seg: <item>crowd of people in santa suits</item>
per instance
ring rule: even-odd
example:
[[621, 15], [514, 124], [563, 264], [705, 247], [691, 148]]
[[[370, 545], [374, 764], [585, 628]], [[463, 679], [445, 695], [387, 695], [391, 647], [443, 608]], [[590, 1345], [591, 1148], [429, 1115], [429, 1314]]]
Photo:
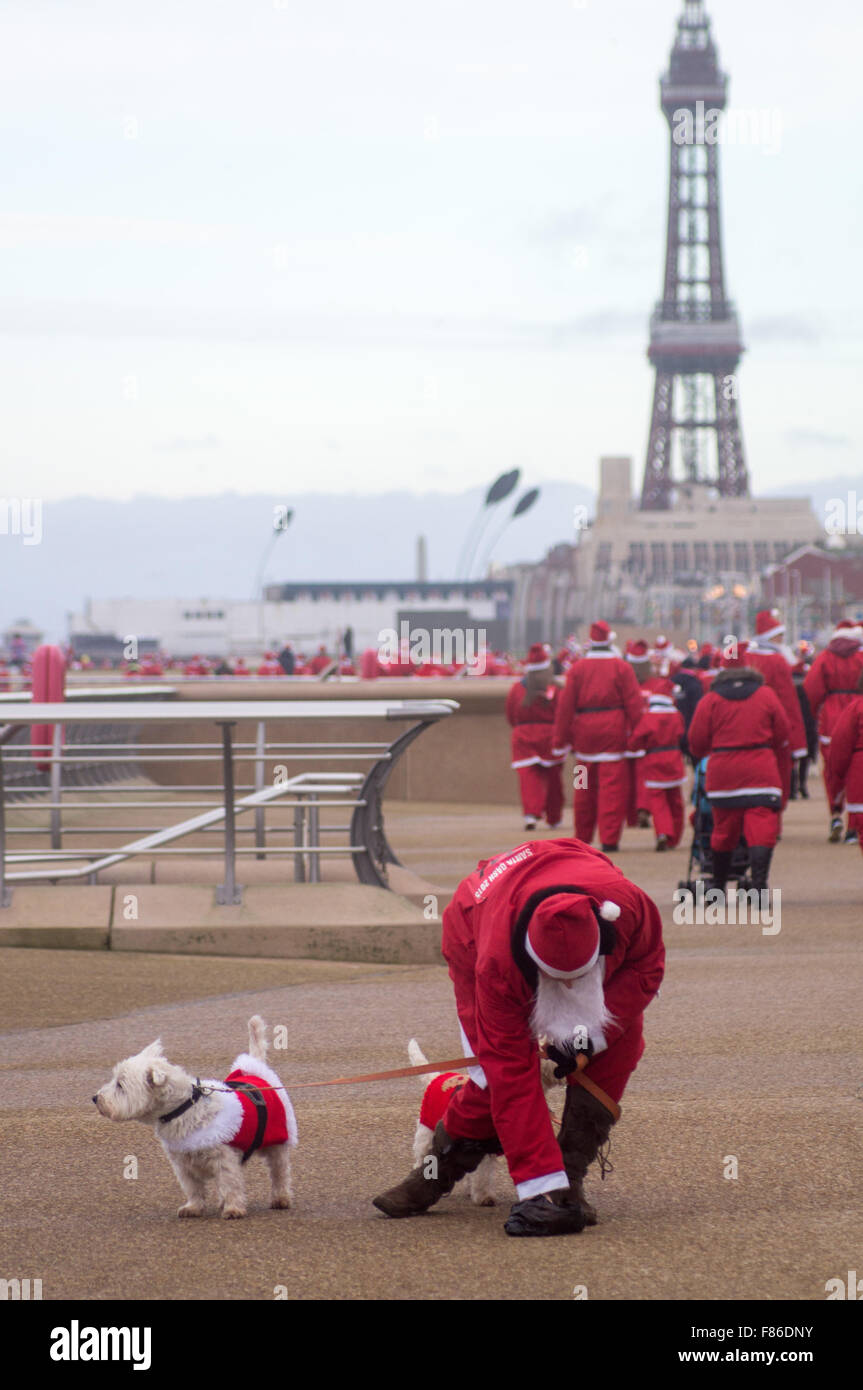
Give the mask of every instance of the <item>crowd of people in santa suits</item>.
[[621, 653], [607, 622], [594, 621], [583, 649], [572, 641], [553, 658], [548, 647], [538, 643], [530, 648], [521, 677], [509, 690], [505, 712], [512, 731], [512, 765], [518, 775], [525, 826], [530, 831], [542, 820], [555, 829], [563, 820], [563, 768], [569, 754], [573, 764], [573, 821], [575, 838], [589, 844], [597, 832], [603, 851], [617, 851], [625, 827], [654, 825], [657, 852], [675, 848], [682, 839], [685, 822], [686, 761], [706, 760], [706, 794], [712, 810], [713, 882], [724, 889], [733, 851], [743, 836], [748, 847], [753, 887], [764, 887], [787, 801], [807, 797], [809, 764], [820, 754], [830, 817], [828, 839], [859, 843], [863, 813], [863, 626], [842, 619], [821, 653], [802, 641], [793, 654], [783, 644], [785, 629], [777, 609], [759, 611], [751, 639], [728, 638], [720, 649], [707, 644], [686, 653], [674, 650], [666, 637], [631, 641]]
[[[664, 640], [631, 642], [622, 654], [607, 623], [593, 622], [584, 650], [569, 643], [554, 662], [543, 644], [533, 645], [505, 703], [527, 832], [544, 819], [553, 829], [563, 821], [563, 761], [573, 755], [574, 835], [528, 841], [482, 862], [460, 884], [444, 913], [441, 949], [449, 967], [468, 1072], [446, 1076], [448, 1099], [437, 1116], [428, 1158], [400, 1183], [374, 1197], [374, 1206], [391, 1219], [424, 1214], [490, 1154], [504, 1154], [517, 1195], [504, 1228], [511, 1237], [576, 1234], [599, 1219], [583, 1183], [591, 1164], [602, 1160], [626, 1085], [644, 1053], [643, 1013], [659, 990], [665, 968], [661, 918], [655, 903], [606, 856], [617, 849], [625, 826], [652, 819], [658, 851], [674, 848], [683, 835], [685, 760], [706, 760], [706, 790], [713, 817], [711, 841], [714, 885], [725, 888], [735, 847], [745, 837], [753, 886], [764, 889], [783, 810], [792, 795], [807, 796], [807, 765], [819, 746], [831, 814], [830, 840], [841, 838], [843, 799], [851, 833], [863, 828], [863, 628], [843, 620], [819, 656], [801, 648], [792, 662], [781, 646], [784, 630], [777, 610], [763, 610], [751, 641], [732, 639], [685, 657]], [[541, 1084], [539, 1057], [555, 1064], [555, 1077], [566, 1081], [566, 1100], [558, 1134], [554, 1134]], [[598, 828], [602, 853], [590, 845]]]

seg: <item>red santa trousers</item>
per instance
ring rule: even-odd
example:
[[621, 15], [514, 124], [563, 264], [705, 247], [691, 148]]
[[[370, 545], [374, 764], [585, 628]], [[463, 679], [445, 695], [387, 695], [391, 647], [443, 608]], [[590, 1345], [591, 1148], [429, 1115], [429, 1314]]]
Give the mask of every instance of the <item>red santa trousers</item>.
[[[590, 844], [598, 824], [600, 842], [604, 845], [615, 845], [619, 842], [627, 812], [630, 788], [629, 760], [622, 757], [613, 761], [581, 762], [576, 753], [574, 765], [574, 832], [576, 838]], [[585, 786], [578, 785], [583, 779]]]
[[734, 808], [722, 808], [713, 803], [712, 808], [714, 823], [711, 839], [711, 848], [720, 851], [735, 851], [742, 833], [750, 847], [757, 846], [773, 848], [776, 844], [779, 832], [780, 817], [778, 812], [767, 807], [761, 806]]
[[550, 826], [558, 825], [562, 817], [563, 799], [562, 768], [560, 764], [548, 767], [535, 763], [517, 768], [519, 780], [521, 798], [524, 815], [538, 820], [544, 816]]
[[655, 835], [667, 835], [671, 848], [679, 843], [683, 829], [684, 817], [683, 800], [680, 785], [664, 788], [646, 787]]

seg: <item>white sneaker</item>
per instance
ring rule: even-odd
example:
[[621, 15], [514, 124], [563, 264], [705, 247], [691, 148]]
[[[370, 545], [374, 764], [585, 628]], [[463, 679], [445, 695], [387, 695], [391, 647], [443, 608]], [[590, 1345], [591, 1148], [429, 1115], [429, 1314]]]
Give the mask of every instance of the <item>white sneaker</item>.
[[524, 828], [527, 830], [531, 830], [535, 829], [537, 823], [535, 819], [531, 817], [525, 817], [524, 824]]

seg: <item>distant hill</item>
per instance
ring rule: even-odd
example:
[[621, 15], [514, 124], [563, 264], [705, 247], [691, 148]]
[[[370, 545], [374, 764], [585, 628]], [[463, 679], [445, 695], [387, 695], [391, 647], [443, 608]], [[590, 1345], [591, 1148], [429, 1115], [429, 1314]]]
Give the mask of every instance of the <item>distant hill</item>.
[[[28, 617], [54, 640], [66, 636], [66, 614], [81, 609], [86, 597], [152, 597], [249, 598], [271, 533], [274, 507], [280, 503], [294, 508], [294, 520], [276, 542], [264, 575], [268, 581], [409, 579], [416, 576], [416, 536], [426, 536], [430, 580], [457, 577], [460, 553], [479, 512], [485, 490], [476, 488], [459, 494], [394, 492], [373, 495], [305, 493], [281, 496], [225, 494], [177, 500], [143, 495], [127, 502], [79, 497], [44, 504], [41, 544], [24, 546], [21, 536], [0, 534], [0, 626]], [[595, 494], [581, 484], [543, 483], [537, 505], [505, 530], [492, 554], [501, 563], [539, 560], [553, 544], [574, 538], [573, 512], [578, 505], [593, 513]], [[863, 480], [849, 476], [815, 480], [809, 487], [789, 484], [768, 495], [810, 495], [817, 514], [823, 517], [828, 499], [863, 489]], [[477, 551], [481, 562], [529, 481], [493, 512]]]
[[[426, 537], [429, 579], [455, 578], [465, 538], [474, 526], [486, 491], [477, 487], [460, 494], [393, 492], [374, 495], [347, 494], [223, 495], [181, 499], [141, 496], [127, 502], [80, 497], [43, 504], [41, 544], [25, 545], [21, 536], [0, 535], [0, 628], [20, 618], [29, 618], [53, 640], [66, 636], [66, 613], [80, 611], [86, 597], [153, 597], [250, 598], [272, 530], [274, 507], [281, 503], [294, 509], [293, 521], [275, 543], [264, 577], [269, 581], [410, 579], [416, 576], [416, 537]], [[575, 506], [593, 508], [594, 494], [582, 485], [555, 482], [544, 484], [535, 508], [515, 520], [494, 548], [495, 562], [536, 561], [555, 543], [573, 539]], [[477, 553], [480, 562], [531, 480], [492, 512]]]

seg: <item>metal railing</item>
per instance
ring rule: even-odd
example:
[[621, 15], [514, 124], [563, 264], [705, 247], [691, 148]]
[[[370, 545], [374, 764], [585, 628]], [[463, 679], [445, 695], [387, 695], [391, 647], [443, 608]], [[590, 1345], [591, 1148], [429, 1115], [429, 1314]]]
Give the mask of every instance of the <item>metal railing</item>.
[[[107, 701], [61, 705], [3, 703], [0, 715], [6, 722], [0, 729], [0, 907], [11, 903], [10, 883], [84, 879], [94, 884], [102, 870], [137, 856], [224, 856], [224, 880], [217, 888], [218, 903], [241, 903], [243, 891], [236, 878], [237, 857], [292, 856], [295, 881], [321, 882], [321, 860], [349, 854], [359, 882], [388, 887], [387, 865], [399, 863], [386, 837], [381, 803], [387, 782], [404, 751], [428, 727], [458, 709], [455, 700], [333, 700], [315, 701], [122, 703]], [[221, 770], [221, 799], [184, 801], [180, 795], [217, 791], [218, 784], [109, 786], [110, 800], [88, 800], [91, 795], [105, 796], [103, 778], [94, 787], [77, 783], [73, 802], [64, 795], [76, 766], [90, 766], [97, 752], [99, 765], [145, 768], [149, 765], [218, 763]], [[267, 721], [307, 722], [322, 719], [358, 719], [384, 723], [407, 720], [410, 726], [387, 741], [272, 742], [267, 739]], [[20, 786], [7, 796], [5, 779], [23, 763], [35, 766], [32, 744], [21, 742], [21, 730], [36, 724], [53, 724], [51, 744], [38, 745], [39, 761], [50, 766], [48, 800], [29, 787], [26, 812], [48, 811], [48, 826], [7, 826], [7, 804], [21, 795]], [[180, 809], [201, 813], [173, 824], [136, 826], [115, 822], [95, 828], [100, 836], [135, 835], [132, 840], [115, 847], [89, 843], [75, 848], [64, 847], [70, 836], [92, 836], [94, 829], [63, 823], [63, 812]], [[220, 732], [218, 742], [143, 743], [137, 734], [142, 725], [211, 723]], [[51, 843], [45, 847], [9, 853], [11, 837], [45, 834]], [[286, 764], [280, 762], [270, 786], [266, 781], [266, 765], [287, 754], [291, 762], [312, 764], [288, 778]], [[323, 825], [320, 814], [324, 808], [351, 808], [350, 824]], [[174, 842], [192, 835], [221, 835], [222, 845], [176, 847]], [[255, 722], [254, 743], [234, 743], [233, 730], [240, 719]], [[266, 811], [272, 805], [293, 811], [289, 825], [266, 825]], [[79, 731], [110, 728], [112, 741], [83, 742]], [[253, 782], [236, 783], [235, 770], [238, 764], [252, 764]], [[324, 835], [347, 834], [345, 844], [323, 844]], [[288, 846], [273, 845], [273, 835], [290, 835]], [[252, 845], [238, 846], [239, 835], [253, 836]], [[252, 824], [238, 827], [237, 819], [251, 813]], [[117, 729], [128, 727], [131, 737], [121, 742]], [[64, 734], [78, 729], [79, 739], [64, 742]], [[355, 763], [367, 764], [365, 771], [343, 766]]]

